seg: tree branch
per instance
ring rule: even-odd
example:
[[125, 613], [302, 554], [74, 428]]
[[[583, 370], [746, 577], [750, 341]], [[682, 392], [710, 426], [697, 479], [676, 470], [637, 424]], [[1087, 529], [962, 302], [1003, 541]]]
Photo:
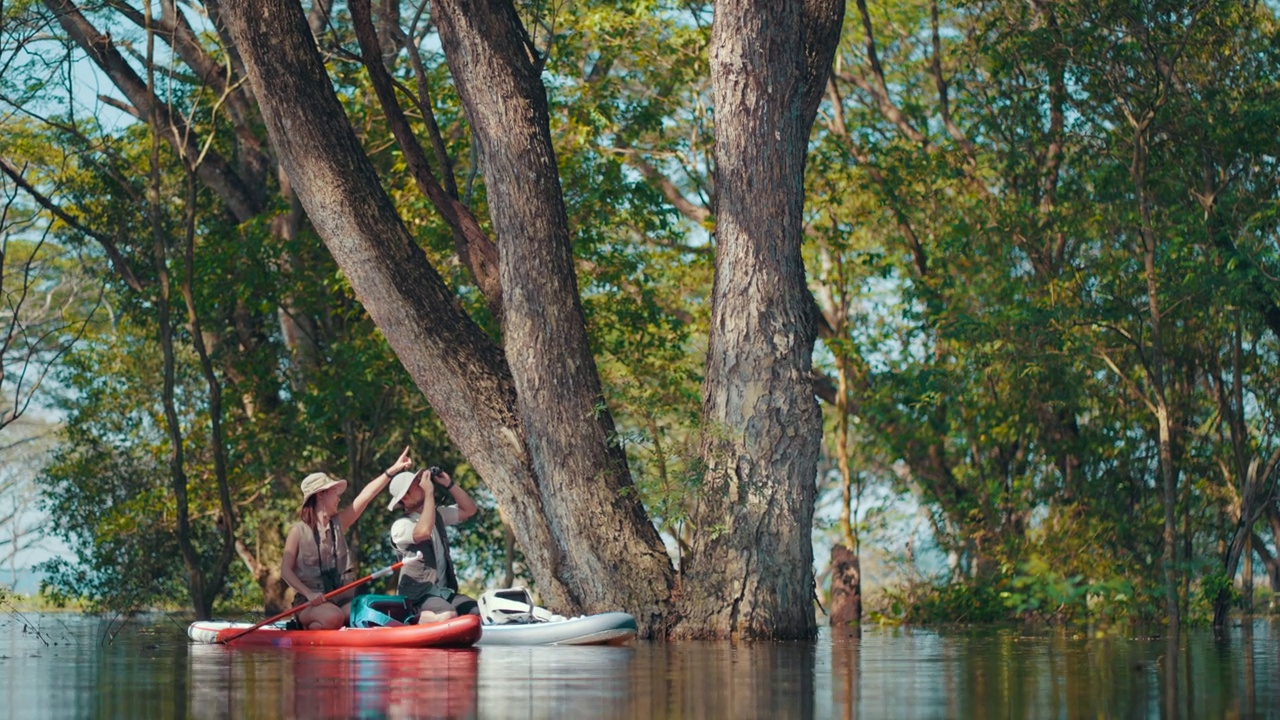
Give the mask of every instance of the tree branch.
[[[110, 79], [142, 116], [148, 116], [154, 106], [162, 125], [173, 130], [164, 136], [189, 166], [201, 153], [199, 146], [185, 132], [188, 122], [155, 96], [124, 58], [109, 36], [99, 33], [87, 20], [71, 0], [43, 0], [66, 32]], [[243, 180], [219, 154], [210, 152], [195, 171], [205, 185], [215, 191], [235, 217], [242, 222], [254, 218], [265, 206], [265, 201], [251, 192]]]
[[102, 246], [115, 270], [132, 290], [141, 292], [143, 287], [131, 269], [112, 238], [88, 228], [25, 180], [21, 172], [5, 158], [0, 158], [0, 169], [17, 185], [30, 195], [35, 201], [60, 220], [77, 231], [95, 240]]
[[361, 50], [362, 59], [392, 132], [403, 153], [407, 165], [420, 191], [429, 199], [453, 230], [456, 251], [490, 304], [491, 310], [500, 318], [502, 310], [502, 289], [498, 271], [497, 248], [481, 228], [469, 209], [443, 189], [431, 172], [428, 161], [397, 101], [392, 80], [381, 61], [381, 51], [372, 19], [370, 0], [350, 0], [348, 4]]
[[843, 100], [834, 79], [827, 85], [832, 98], [832, 105], [836, 110], [833, 120], [827, 126], [838, 137], [845, 141], [851, 153], [889, 201], [888, 208], [893, 215], [898, 228], [907, 242], [917, 271], [921, 278], [929, 276], [928, 256], [920, 239], [910, 221], [902, 210], [896, 191], [892, 187], [883, 173], [872, 161], [868, 153], [854, 140], [848, 129], [842, 109]]
[[413, 70], [418, 91], [415, 101], [426, 125], [439, 168], [444, 187], [451, 197], [458, 199], [459, 193], [454, 174], [453, 162], [448, 153], [434, 111], [427, 75], [416, 43], [412, 35], [405, 35], [405, 47]]
[[956, 124], [953, 119], [950, 112], [948, 84], [944, 78], [942, 66], [942, 50], [940, 37], [938, 4], [937, 0], [932, 0], [930, 7], [931, 23], [931, 37], [933, 52], [931, 62], [931, 68], [938, 94], [940, 114], [945, 128], [953, 139], [959, 144], [969, 158], [970, 163], [976, 164], [976, 151], [973, 145]]
[[667, 201], [686, 218], [702, 226], [712, 218], [711, 212], [705, 207], [690, 202], [673, 182], [653, 165], [637, 150], [628, 146], [625, 141], [618, 139], [615, 143], [615, 152], [619, 153], [629, 165], [635, 169], [660, 192]]
[[932, 146], [927, 137], [913, 127], [898, 107], [892, 102], [885, 78], [883, 69], [879, 60], [875, 42], [872, 22], [865, 0], [856, 0], [861, 19], [864, 37], [864, 46], [875, 83], [874, 86], [860, 75], [846, 74], [841, 78], [853, 83], [873, 97], [886, 118], [896, 125], [905, 136], [927, 149]]

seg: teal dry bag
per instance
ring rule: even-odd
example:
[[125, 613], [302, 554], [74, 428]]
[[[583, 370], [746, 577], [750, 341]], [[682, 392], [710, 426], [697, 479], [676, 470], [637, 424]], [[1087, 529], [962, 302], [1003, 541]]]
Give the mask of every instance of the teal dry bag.
[[355, 628], [364, 628], [405, 625], [416, 621], [416, 613], [406, 597], [395, 595], [382, 595], [370, 594], [357, 596], [350, 605], [349, 626]]

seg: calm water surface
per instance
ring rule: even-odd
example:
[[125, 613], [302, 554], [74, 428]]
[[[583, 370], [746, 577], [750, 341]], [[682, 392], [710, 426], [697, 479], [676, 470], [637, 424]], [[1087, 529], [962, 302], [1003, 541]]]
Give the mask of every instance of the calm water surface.
[[861, 638], [833, 637], [826, 629], [815, 643], [638, 643], [622, 648], [489, 648], [462, 650], [240, 650], [187, 644], [184, 624], [163, 616], [131, 619], [4, 613], [0, 613], [0, 717], [23, 718], [909, 718], [1221, 718], [1280, 717], [1280, 625], [1262, 620], [1236, 626], [1221, 642], [1205, 631], [1189, 631], [1176, 646], [1164, 640], [1085, 640], [1058, 633], [1028, 635], [1009, 630], [935, 631], [866, 628]]

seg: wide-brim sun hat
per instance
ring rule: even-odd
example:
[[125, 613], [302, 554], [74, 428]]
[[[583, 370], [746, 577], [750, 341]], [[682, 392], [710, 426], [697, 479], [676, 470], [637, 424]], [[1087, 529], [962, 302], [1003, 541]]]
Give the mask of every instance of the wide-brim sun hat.
[[389, 488], [392, 498], [388, 506], [388, 510], [395, 510], [397, 506], [410, 489], [413, 483], [421, 471], [417, 472], [405, 471], [394, 476], [389, 484]]
[[347, 484], [345, 480], [339, 478], [335, 478], [323, 472], [316, 472], [307, 476], [301, 483], [302, 501], [304, 505], [311, 496], [335, 486], [340, 486], [339, 494], [345, 491]]

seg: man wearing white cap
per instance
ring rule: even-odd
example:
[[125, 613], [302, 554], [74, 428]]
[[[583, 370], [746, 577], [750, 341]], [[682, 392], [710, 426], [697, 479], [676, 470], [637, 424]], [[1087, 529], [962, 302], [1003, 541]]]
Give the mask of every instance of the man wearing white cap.
[[387, 485], [391, 476], [413, 466], [407, 446], [397, 461], [388, 469], [366, 484], [348, 508], [339, 511], [339, 500], [347, 485], [346, 481], [321, 472], [309, 474], [301, 483], [302, 504], [299, 510], [299, 521], [291, 529], [286, 539], [281, 566], [282, 579], [295, 590], [295, 606], [304, 606], [295, 617], [304, 629], [338, 629], [347, 621], [347, 606], [355, 592], [350, 591], [329, 601], [324, 595], [355, 580], [355, 566], [345, 539], [345, 532], [363, 513], [367, 507]]
[[[407, 516], [397, 519], [391, 528], [391, 539], [399, 559], [421, 552], [422, 561], [409, 562], [402, 566], [398, 582], [397, 593], [408, 598], [419, 610], [419, 623], [448, 619], [458, 614], [479, 614], [474, 599], [458, 593], [458, 585], [449, 551], [446, 526], [459, 524], [474, 516], [477, 510], [475, 502], [449, 475], [438, 468], [433, 467], [416, 473], [402, 472], [394, 477], [389, 485], [392, 498], [388, 506], [392, 511], [402, 504]], [[435, 505], [434, 484], [448, 491], [455, 504], [440, 506]]]

